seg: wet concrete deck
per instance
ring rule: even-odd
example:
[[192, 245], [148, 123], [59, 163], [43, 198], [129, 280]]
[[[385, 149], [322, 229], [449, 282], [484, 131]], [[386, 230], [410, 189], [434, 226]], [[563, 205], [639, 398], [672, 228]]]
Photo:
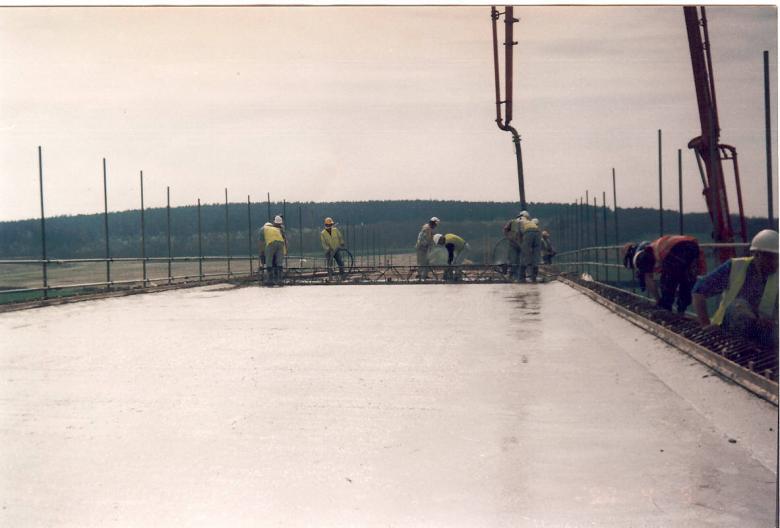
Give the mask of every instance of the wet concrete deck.
[[211, 287], [88, 302], [0, 315], [0, 526], [259, 526], [766, 527], [774, 523], [777, 408], [710, 374], [707, 369], [560, 283], [540, 285], [455, 285], [247, 288], [224, 291]]

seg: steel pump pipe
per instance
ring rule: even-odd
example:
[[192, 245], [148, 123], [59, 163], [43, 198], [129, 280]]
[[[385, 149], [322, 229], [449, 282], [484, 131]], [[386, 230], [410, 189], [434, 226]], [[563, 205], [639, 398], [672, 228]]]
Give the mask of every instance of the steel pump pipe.
[[[491, 13], [493, 44], [493, 51], [495, 82], [496, 110], [496, 123], [501, 130], [508, 131], [512, 134], [517, 163], [519, 194], [521, 210], [527, 208], [524, 186], [524, 177], [520, 137], [516, 129], [510, 125], [512, 118], [513, 74], [513, 46], [518, 44], [513, 39], [513, 24], [520, 20], [513, 17], [513, 6], [505, 6], [505, 11], [501, 13], [492, 5]], [[501, 101], [501, 89], [500, 84], [497, 23], [502, 14], [504, 15], [505, 34], [504, 51], [505, 79], [505, 100]], [[501, 104], [505, 105], [505, 117], [502, 118]]]

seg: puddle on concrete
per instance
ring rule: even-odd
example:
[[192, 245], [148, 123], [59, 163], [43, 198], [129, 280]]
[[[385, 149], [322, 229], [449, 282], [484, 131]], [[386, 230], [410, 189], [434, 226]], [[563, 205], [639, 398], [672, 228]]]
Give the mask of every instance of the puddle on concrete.
[[538, 288], [524, 288], [521, 290], [517, 290], [510, 295], [503, 296], [510, 304], [513, 309], [511, 317], [514, 327], [515, 335], [521, 339], [526, 339], [540, 336], [542, 332], [541, 329], [542, 320], [540, 316], [541, 312], [541, 296]]

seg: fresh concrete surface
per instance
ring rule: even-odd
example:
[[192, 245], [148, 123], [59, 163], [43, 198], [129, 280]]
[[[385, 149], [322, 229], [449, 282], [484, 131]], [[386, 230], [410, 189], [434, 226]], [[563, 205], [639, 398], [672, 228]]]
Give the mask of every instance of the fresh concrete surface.
[[198, 526], [671, 527], [765, 527], [774, 525], [777, 408], [710, 374], [709, 370], [560, 283], [538, 285], [462, 285], [202, 288], [71, 304], [0, 315], [0, 525], [96, 527]]

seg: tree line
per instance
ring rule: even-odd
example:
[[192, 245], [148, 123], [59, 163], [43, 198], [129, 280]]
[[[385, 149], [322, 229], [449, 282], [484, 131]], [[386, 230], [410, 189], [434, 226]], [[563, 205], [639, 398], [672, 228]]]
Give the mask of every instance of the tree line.
[[[244, 255], [257, 252], [258, 227], [277, 214], [284, 214], [291, 255], [320, 253], [319, 236], [325, 216], [330, 216], [337, 222], [354, 253], [413, 251], [417, 234], [422, 224], [434, 215], [442, 220], [439, 232], [460, 234], [477, 250], [493, 246], [502, 236], [502, 225], [519, 212], [518, 204], [510, 202], [477, 202], [422, 200], [390, 200], [384, 201], [331, 202], [251, 203], [209, 204], [194, 206], [148, 208], [144, 210], [144, 248], [148, 257], [164, 257], [168, 255], [169, 239], [172, 256], [198, 256], [200, 246], [203, 255]], [[571, 204], [531, 203], [527, 209], [549, 232], [559, 252], [582, 246], [615, 244], [615, 211], [606, 210], [606, 234], [604, 228], [604, 209], [590, 205], [582, 208]], [[45, 219], [48, 258], [103, 258], [106, 252], [105, 219], [103, 213], [59, 216]], [[0, 222], [0, 258], [41, 258], [41, 223], [39, 219]], [[109, 249], [111, 257], [139, 257], [141, 253], [141, 211], [137, 209], [108, 213]], [[620, 243], [629, 240], [651, 240], [660, 234], [659, 210], [647, 208], [618, 208], [617, 215]], [[705, 242], [712, 242], [710, 218], [705, 212], [684, 214], [685, 231]], [[664, 233], [678, 233], [679, 215], [676, 211], [664, 210]], [[747, 222], [749, 236], [766, 227], [767, 219], [749, 218]], [[731, 224], [737, 229], [738, 223], [735, 217]]]

